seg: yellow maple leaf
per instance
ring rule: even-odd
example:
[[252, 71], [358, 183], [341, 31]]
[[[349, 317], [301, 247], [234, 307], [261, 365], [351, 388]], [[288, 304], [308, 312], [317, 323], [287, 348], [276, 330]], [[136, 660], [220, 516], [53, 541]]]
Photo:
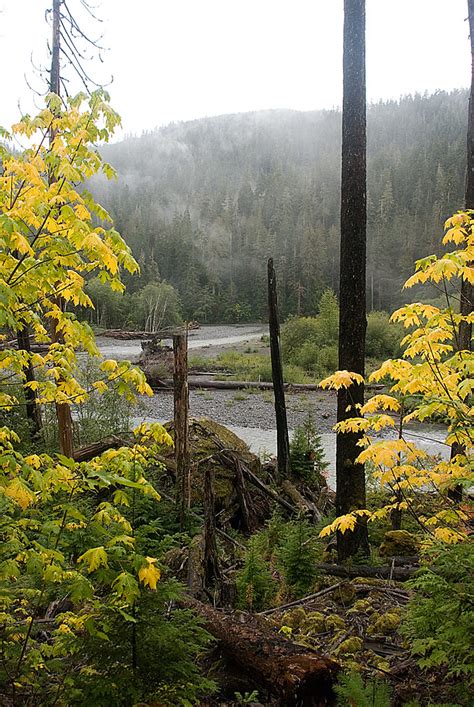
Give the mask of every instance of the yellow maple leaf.
[[347, 388], [354, 384], [360, 384], [364, 382], [363, 376], [359, 374], [345, 370], [337, 371], [332, 375], [321, 381], [319, 385], [323, 388], [330, 388], [334, 389]]
[[139, 580], [146, 586], [149, 586], [151, 590], [156, 590], [157, 583], [160, 578], [161, 574], [159, 568], [155, 567], [156, 560], [155, 558], [147, 557], [146, 559], [148, 564], [141, 567], [138, 573]]

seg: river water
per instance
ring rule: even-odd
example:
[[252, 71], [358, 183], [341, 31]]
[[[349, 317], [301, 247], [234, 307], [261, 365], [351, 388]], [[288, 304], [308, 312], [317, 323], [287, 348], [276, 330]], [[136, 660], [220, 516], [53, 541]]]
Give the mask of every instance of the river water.
[[[206, 392], [190, 391], [190, 414], [197, 417], [205, 415], [225, 425], [246, 442], [251, 450], [262, 457], [276, 454], [276, 429], [274, 429], [272, 400], [261, 394], [256, 395], [244, 394], [239, 396], [234, 392], [214, 390]], [[289, 425], [298, 424], [311, 412], [315, 420], [328, 466], [328, 482], [331, 487], [335, 486], [336, 437], [331, 430], [335, 420], [335, 396], [322, 393], [303, 394], [297, 393], [288, 395]], [[260, 339], [268, 330], [262, 325], [203, 327], [189, 333], [188, 347], [196, 352], [210, 348], [217, 354], [220, 349], [229, 350], [233, 346]], [[445, 427], [434, 425], [419, 424], [410, 426], [404, 432], [405, 438], [424, 448], [428, 453], [449, 459], [450, 448], [444, 443]], [[167, 422], [172, 416], [172, 393], [160, 392], [144, 403], [134, 422], [151, 421]], [[98, 346], [105, 358], [137, 360], [141, 352], [141, 344], [139, 340], [124, 341], [103, 337], [97, 337]], [[290, 439], [293, 432], [290, 428]]]

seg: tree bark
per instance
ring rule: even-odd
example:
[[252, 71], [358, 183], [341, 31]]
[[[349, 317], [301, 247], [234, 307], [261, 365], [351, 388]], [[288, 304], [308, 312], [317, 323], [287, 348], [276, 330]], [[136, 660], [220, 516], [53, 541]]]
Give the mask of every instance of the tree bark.
[[[51, 62], [49, 91], [59, 96], [61, 92], [60, 90], [61, 74], [60, 59], [61, 47], [61, 16], [60, 18], [62, 0], [53, 0], [52, 36], [51, 51]], [[62, 454], [73, 459], [74, 450], [73, 431], [73, 424], [70, 406], [66, 403], [56, 403], [56, 414], [58, 426], [58, 437], [60, 450]], [[52, 325], [52, 338], [53, 342], [63, 343], [63, 337], [58, 331], [54, 319]], [[55, 138], [55, 131], [51, 129], [49, 135], [49, 144], [51, 146]], [[51, 185], [58, 180], [56, 175], [51, 171], [49, 180]], [[60, 296], [57, 302], [61, 310], [64, 310], [64, 302]]]
[[[26, 414], [31, 426], [31, 433], [33, 438], [38, 437], [42, 429], [42, 423], [41, 410], [37, 401], [37, 393], [27, 385], [23, 385], [26, 404]], [[29, 355], [31, 352], [31, 345], [28, 327], [26, 327], [22, 330], [17, 332], [17, 342], [18, 350], [23, 350]], [[33, 367], [31, 363], [31, 359], [29, 359], [28, 364], [25, 370], [26, 383], [30, 383], [36, 380]]]
[[[468, 0], [468, 13], [471, 55], [471, 83], [468, 107], [467, 153], [467, 161], [465, 191], [465, 210], [474, 209], [474, 0]], [[472, 313], [474, 300], [474, 288], [470, 282], [463, 278], [461, 282], [460, 303], [460, 315], [467, 316]], [[458, 337], [458, 351], [472, 351], [472, 324], [464, 321], [459, 324]], [[449, 498], [458, 504], [462, 499], [462, 486], [458, 485], [449, 491]], [[465, 453], [465, 448], [455, 441], [451, 447], [451, 459], [457, 455]]]
[[[471, 59], [471, 83], [468, 110], [467, 153], [467, 163], [465, 193], [465, 209], [474, 209], [474, 0], [468, 0], [468, 13], [470, 37]], [[461, 286], [461, 300], [460, 311], [462, 315], [466, 316], [473, 312], [474, 294], [474, 289], [471, 283], [463, 278]], [[461, 322], [459, 329], [459, 350], [472, 350], [472, 324], [465, 322]]]
[[194, 599], [186, 597], [179, 603], [191, 609], [204, 618], [206, 628], [219, 642], [224, 651], [254, 679], [257, 685], [261, 686], [285, 705], [318, 706], [334, 704], [332, 688], [340, 668], [338, 664], [329, 658], [307, 651], [301, 646], [279, 635], [271, 625], [263, 619], [250, 614], [238, 614], [219, 611]]
[[277, 433], [277, 474], [280, 481], [290, 476], [289, 443], [288, 428], [285, 399], [280, 346], [280, 334], [278, 314], [276, 282], [276, 276], [273, 264], [273, 259], [269, 258], [267, 263], [268, 277], [268, 290], [269, 324], [271, 359]]
[[188, 417], [189, 399], [187, 376], [187, 334], [181, 334], [173, 337], [174, 365], [174, 438], [175, 449], [177, 505], [179, 509], [180, 524], [181, 530], [186, 530], [190, 497], [190, 478], [188, 444]]
[[[343, 100], [342, 135], [341, 228], [340, 264], [340, 283], [339, 370], [347, 370], [364, 375], [366, 320], [366, 99], [365, 76], [365, 0], [345, 0], [344, 5]], [[357, 445], [360, 434], [337, 434], [336, 469], [336, 511], [338, 516], [366, 506], [365, 474], [363, 465], [354, 462], [361, 450]], [[368, 554], [368, 539], [366, 525], [361, 521], [353, 532], [337, 533], [338, 554], [340, 562], [360, 550]], [[360, 384], [338, 391], [337, 420], [341, 421], [359, 414], [357, 406], [364, 403], [364, 386]]]
[[206, 467], [204, 474], [204, 557], [203, 561], [204, 569], [204, 588], [208, 590], [214, 588], [221, 577], [216, 539], [215, 512], [213, 477], [212, 468]]

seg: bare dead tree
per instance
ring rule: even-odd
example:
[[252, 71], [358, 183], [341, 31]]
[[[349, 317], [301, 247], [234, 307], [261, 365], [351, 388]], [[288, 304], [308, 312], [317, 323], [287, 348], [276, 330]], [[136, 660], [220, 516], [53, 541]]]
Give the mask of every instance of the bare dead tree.
[[[366, 91], [365, 64], [365, 0], [344, 0], [343, 90], [341, 209], [340, 282], [339, 369], [364, 375], [366, 320]], [[366, 506], [365, 473], [364, 466], [355, 462], [360, 450], [358, 443], [360, 435], [353, 433], [338, 433], [336, 459], [336, 509], [338, 516]], [[353, 532], [339, 533], [337, 540], [339, 560], [343, 560], [355, 554], [359, 549], [368, 553], [368, 538], [366, 524], [360, 523]], [[354, 384], [338, 392], [337, 413], [338, 422], [358, 415], [358, 406], [364, 403], [364, 385]]]

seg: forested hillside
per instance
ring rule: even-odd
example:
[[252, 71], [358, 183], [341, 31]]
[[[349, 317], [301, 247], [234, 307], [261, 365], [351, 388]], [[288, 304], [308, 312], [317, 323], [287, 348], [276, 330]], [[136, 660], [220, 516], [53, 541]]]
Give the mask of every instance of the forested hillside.
[[[230, 115], [176, 124], [104, 148], [104, 157], [118, 170], [119, 182], [94, 181], [93, 192], [111, 212], [119, 229], [142, 266], [142, 278], [129, 283], [132, 292], [158, 277], [178, 288], [186, 317], [206, 321], [251, 319], [266, 315], [265, 269], [267, 256], [273, 255], [279, 280], [281, 313], [313, 313], [321, 292], [328, 286], [337, 290], [340, 150], [340, 111], [309, 112], [275, 111]], [[466, 91], [404, 97], [401, 101], [371, 105], [368, 116], [368, 302], [371, 309], [390, 309], [401, 303], [400, 288], [411, 269], [414, 260], [438, 249], [438, 235], [444, 219], [462, 206], [467, 105]]]

